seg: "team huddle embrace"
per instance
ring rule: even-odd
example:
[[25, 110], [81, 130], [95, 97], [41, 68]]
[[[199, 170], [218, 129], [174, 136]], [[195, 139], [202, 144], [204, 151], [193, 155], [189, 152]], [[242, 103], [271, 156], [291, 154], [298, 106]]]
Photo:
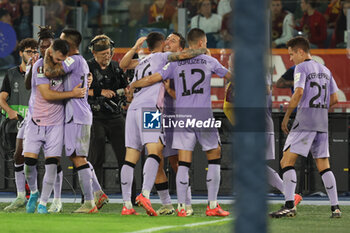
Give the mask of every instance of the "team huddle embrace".
[[[178, 130], [171, 126], [158, 130], [145, 130], [142, 124], [143, 110], [152, 108], [156, 109], [157, 114], [187, 116], [195, 115], [203, 120], [213, 119], [210, 96], [210, 83], [212, 72], [229, 80], [232, 73], [209, 55], [206, 46], [207, 41], [205, 33], [199, 29], [192, 29], [187, 35], [189, 48], [184, 51], [186, 40], [178, 33], [172, 33], [166, 38], [160, 33], [152, 32], [146, 37], [141, 37], [123, 58], [120, 62], [120, 68], [126, 70], [135, 70], [133, 79], [125, 93], [131, 103], [128, 108], [125, 124], [125, 153], [120, 174], [124, 206], [121, 215], [138, 215], [133, 208], [134, 201], [145, 209], [149, 216], [177, 214], [182, 217], [193, 215], [191, 203], [191, 189], [189, 181], [189, 170], [192, 160], [192, 152], [197, 141], [201, 144], [202, 148], [206, 153], [208, 161], [207, 185], [208, 191], [208, 206], [206, 212], [206, 216], [228, 216], [229, 212], [223, 210], [217, 202], [217, 196], [220, 184], [220, 167], [221, 153], [220, 140], [217, 128], [213, 127], [203, 130], [199, 127], [195, 127]], [[80, 32], [73, 29], [64, 29], [59, 39], [53, 40], [53, 35], [49, 28], [41, 28], [39, 35], [40, 58], [33, 52], [29, 59], [22, 59], [25, 69], [26, 88], [31, 89], [27, 114], [17, 136], [15, 159], [16, 182], [18, 193], [17, 198], [4, 210], [13, 211], [25, 204], [27, 213], [37, 213], [62, 212], [61, 194], [62, 182], [62, 169], [59, 164], [64, 144], [65, 154], [73, 163], [79, 177], [79, 181], [84, 198], [82, 205], [74, 213], [94, 213], [110, 200], [102, 190], [93, 166], [87, 159], [89, 153], [91, 126], [95, 120], [88, 101], [88, 96], [113, 94], [95, 87], [93, 83], [96, 78], [85, 60], [79, 53], [79, 46], [82, 39]], [[168, 180], [163, 169], [165, 156], [169, 160], [173, 170], [177, 173], [176, 180], [178, 207], [175, 211], [171, 203], [168, 186]], [[134, 168], [145, 148], [147, 156], [143, 169], [143, 179], [142, 192], [133, 201], [132, 197], [134, 178]], [[102, 54], [106, 51], [106, 56], [111, 58], [113, 43], [106, 35], [100, 35], [91, 46], [92, 52]], [[37, 161], [41, 148], [45, 156], [45, 172], [40, 195], [37, 183]], [[153, 209], [150, 200], [150, 192], [155, 185], [163, 206], [157, 211]], [[134, 59], [135, 55], [145, 41], [151, 54], [139, 59]], [[24, 187], [26, 181], [30, 189], [30, 197], [27, 203], [24, 195]], [[47, 209], [47, 201], [54, 190], [54, 202]], [[9, 111], [9, 116], [15, 119], [19, 111]], [[29, 45], [32, 52], [37, 50], [37, 45]], [[196, 108], [206, 109], [198, 114]], [[110, 59], [105, 65], [110, 65]]]
[[[18, 119], [20, 113], [27, 112], [18, 132], [14, 156], [17, 197], [4, 211], [13, 211], [25, 205], [27, 213], [38, 213], [61, 212], [62, 169], [60, 163], [63, 146], [67, 157], [72, 161], [77, 172], [84, 200], [75, 213], [94, 213], [110, 200], [102, 190], [97, 174], [97, 154], [104, 145], [95, 138], [105, 141], [105, 135], [112, 144], [114, 152], [121, 152], [117, 157], [120, 168], [120, 179], [123, 202], [122, 215], [139, 215], [132, 206], [136, 204], [143, 207], [150, 216], [175, 214], [180, 217], [193, 216], [189, 170], [191, 166], [194, 147], [198, 141], [207, 157], [208, 165], [206, 180], [208, 196], [207, 216], [229, 216], [229, 212], [222, 209], [217, 200], [220, 184], [221, 144], [216, 122], [211, 107], [211, 78], [213, 73], [231, 82], [231, 72], [208, 53], [206, 33], [196, 27], [188, 32], [187, 39], [189, 48], [185, 49], [186, 40], [181, 34], [174, 32], [166, 38], [161, 33], [151, 32], [145, 37], [140, 37], [118, 64], [112, 60], [114, 42], [105, 35], [96, 36], [89, 45], [95, 60], [87, 62], [78, 52], [82, 37], [76, 29], [65, 29], [56, 41], [50, 28], [40, 28], [38, 43], [33, 39], [24, 39], [19, 46], [22, 62], [20, 66], [10, 69], [4, 80], [0, 96], [0, 103], [10, 119]], [[282, 178], [271, 168], [267, 167], [268, 182], [285, 195], [285, 205], [279, 210], [268, 214], [274, 218], [296, 216], [296, 207], [302, 199], [295, 191], [297, 180], [294, 165], [299, 155], [306, 157], [311, 151], [331, 202], [332, 217], [341, 217], [335, 178], [329, 164], [328, 123], [328, 108], [338, 102], [337, 93], [338, 88], [329, 69], [311, 59], [309, 42], [304, 37], [296, 37], [287, 42], [290, 57], [296, 65], [294, 73], [294, 93], [282, 123], [282, 130], [288, 135], [281, 160]], [[275, 159], [273, 124], [271, 113], [271, 78], [267, 75], [266, 114], [266, 134], [267, 148], [265, 152], [266, 160]], [[177, 209], [173, 207], [168, 186], [168, 179], [164, 170], [164, 157], [168, 160], [176, 175]], [[123, 88], [129, 104], [124, 127], [124, 119], [116, 109], [116, 92], [105, 89], [109, 86]], [[147, 156], [143, 169], [142, 192], [136, 197], [135, 188], [134, 170], [143, 150]], [[38, 190], [37, 171], [38, 156], [41, 148], [45, 156], [45, 172], [40, 195]], [[232, 81], [225, 100], [231, 103], [224, 111], [233, 125], [232, 100], [234, 83]], [[150, 193], [154, 185], [163, 205], [155, 212], [150, 201]], [[11, 84], [23, 78], [20, 88], [25, 89], [20, 95], [11, 92]], [[145, 41], [151, 53], [141, 58], [135, 58]], [[135, 70], [132, 80], [129, 84], [122, 74], [124, 70]], [[288, 128], [289, 117], [297, 107], [297, 113], [292, 128]], [[101, 115], [102, 108], [113, 113], [112, 120]], [[25, 197], [25, 182], [31, 188], [28, 202]], [[53, 190], [54, 194], [53, 202], [48, 210], [47, 203]], [[160, 116], [167, 116], [169, 124], [163, 124]], [[114, 83], [107, 77], [111, 74], [119, 79]], [[88, 96], [97, 101], [90, 106]], [[179, 126], [186, 120], [191, 123], [184, 127]], [[101, 95], [107, 102], [99, 102]], [[37, 53], [39, 43], [41, 58]], [[107, 80], [102, 86], [97, 84]], [[16, 103], [17, 109], [12, 108]]]

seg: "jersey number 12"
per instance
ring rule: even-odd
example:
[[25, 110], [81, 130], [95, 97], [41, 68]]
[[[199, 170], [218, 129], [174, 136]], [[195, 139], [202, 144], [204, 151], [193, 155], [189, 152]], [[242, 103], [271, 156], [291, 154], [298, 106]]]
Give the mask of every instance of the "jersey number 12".
[[183, 89], [182, 96], [187, 96], [193, 94], [203, 94], [203, 88], [196, 89], [197, 86], [201, 84], [204, 80], [205, 78], [205, 74], [203, 70], [199, 69], [191, 69], [191, 75], [196, 74], [194, 73], [198, 73], [202, 76], [201, 77], [198, 81], [194, 83], [191, 89], [192, 90], [189, 90], [187, 89], [185, 73], [183, 69], [179, 75], [180, 78], [181, 76], [183, 83]]

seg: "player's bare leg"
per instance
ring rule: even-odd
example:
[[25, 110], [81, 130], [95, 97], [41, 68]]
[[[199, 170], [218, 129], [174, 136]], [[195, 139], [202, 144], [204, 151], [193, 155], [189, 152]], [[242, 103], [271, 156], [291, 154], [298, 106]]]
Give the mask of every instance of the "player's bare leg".
[[140, 158], [141, 152], [135, 149], [127, 147], [126, 150], [126, 154], [124, 163], [121, 170], [121, 181], [122, 195], [124, 204], [121, 215], [138, 215], [134, 209], [131, 200], [132, 185], [133, 181], [134, 173], [134, 169], [139, 159]]
[[178, 155], [172, 155], [174, 156], [169, 156], [168, 159], [171, 167], [175, 173], [177, 173], [178, 167], [178, 160], [179, 162], [178, 157]]

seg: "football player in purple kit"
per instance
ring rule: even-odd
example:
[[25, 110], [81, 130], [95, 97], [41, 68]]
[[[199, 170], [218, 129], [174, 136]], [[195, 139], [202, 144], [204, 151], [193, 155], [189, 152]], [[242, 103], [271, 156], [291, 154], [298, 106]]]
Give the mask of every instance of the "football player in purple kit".
[[[186, 119], [187, 122], [199, 119], [204, 120], [213, 120], [213, 115], [211, 107], [210, 90], [210, 83], [212, 72], [227, 79], [231, 79], [231, 72], [221, 65], [216, 59], [206, 55], [200, 55], [191, 59], [167, 64], [160, 72], [139, 80], [131, 85], [131, 92], [136, 88], [145, 87], [169, 78], [174, 80], [176, 93], [176, 115], [193, 116]], [[229, 212], [223, 210], [217, 203], [217, 195], [220, 183], [220, 171], [221, 151], [219, 135], [216, 128], [203, 129], [194, 127], [187, 127], [183, 128], [175, 128], [173, 140], [173, 148], [178, 149], [179, 155], [179, 165], [176, 178], [176, 182], [178, 201], [178, 206], [177, 210], [178, 216], [186, 217], [185, 205], [185, 201], [189, 183], [189, 177], [188, 173], [192, 160], [192, 152], [197, 141], [197, 139], [202, 146], [203, 151], [206, 151], [208, 162], [207, 184], [208, 194], [208, 204], [206, 212], [206, 216], [228, 216]], [[195, 28], [190, 31], [187, 36], [189, 49], [206, 48], [207, 39], [205, 33], [201, 29]]]
[[[126, 152], [125, 162], [121, 171], [121, 180], [124, 205], [121, 215], [128, 215], [137, 214], [133, 208], [130, 198], [131, 194], [131, 187], [133, 176], [134, 168], [140, 157], [140, 153], [145, 145], [148, 152], [148, 157], [144, 165], [144, 180], [141, 194], [136, 198], [136, 202], [144, 208], [149, 216], [158, 216], [152, 207], [149, 198], [150, 192], [154, 184], [159, 166], [160, 158], [163, 148], [163, 134], [159, 131], [144, 131], [141, 122], [141, 118], [143, 114], [143, 108], [161, 108], [163, 105], [164, 91], [164, 87], [162, 83], [158, 83], [152, 86], [136, 90], [131, 104], [128, 109], [125, 128], [126, 130], [125, 136]], [[159, 71], [168, 61], [172, 61], [189, 58], [206, 52], [206, 49], [189, 50], [179, 53], [163, 53], [164, 41], [164, 37], [161, 33], [151, 32], [148, 36], [139, 38], [132, 49], [124, 56], [120, 63], [121, 68], [131, 69], [135, 68], [135, 75], [133, 81], [141, 79], [145, 76]], [[133, 55], [137, 52], [145, 40], [151, 53], [151, 54], [140, 60], [132, 59]], [[156, 114], [160, 114], [158, 110]]]
[[[158, 215], [171, 215], [175, 213], [175, 211], [172, 205], [168, 187], [168, 179], [165, 173], [164, 168], [164, 159], [162, 159], [160, 164], [155, 182], [155, 187], [163, 205], [156, 211]], [[165, 146], [162, 153], [163, 158], [168, 158], [170, 164], [174, 172], [176, 173], [178, 168], [178, 152], [176, 149], [172, 149], [173, 129], [169, 128], [164, 129], [165, 137]], [[168, 80], [164, 81], [165, 88], [163, 114], [168, 116], [175, 115], [175, 102], [176, 96], [174, 88], [174, 84], [173, 80]], [[168, 36], [165, 42], [164, 47], [164, 52], [181, 52], [185, 48], [186, 42], [185, 38], [179, 33], [174, 32]], [[186, 214], [189, 216], [194, 214], [191, 203], [191, 187], [189, 186], [187, 191], [186, 200]]]
[[[31, 119], [27, 122], [24, 145], [25, 166], [24, 167], [26, 179], [31, 191], [30, 197], [26, 207], [27, 213], [34, 213], [39, 195], [37, 184], [37, 173], [36, 166], [39, 152], [41, 147], [43, 147], [45, 158], [45, 173], [43, 181], [42, 193], [40, 198], [40, 202], [38, 206], [38, 213], [48, 213], [46, 204], [52, 191], [57, 174], [57, 165], [62, 152], [63, 140], [64, 116], [64, 110], [63, 99], [78, 97], [82, 97], [86, 91], [86, 88], [80, 88], [77, 86], [71, 91], [67, 92], [63, 92], [63, 85], [62, 76], [51, 80], [44, 76], [43, 58], [41, 58], [33, 65], [32, 84], [32, 90], [29, 105], [29, 110], [31, 114]], [[55, 40], [52, 46], [52, 55], [54, 63], [59, 63], [65, 60], [68, 54], [69, 46], [67, 42], [62, 40]]]
[[[84, 98], [72, 98], [67, 100], [65, 106], [65, 116], [64, 141], [66, 156], [69, 156], [78, 172], [80, 186], [84, 195], [84, 202], [81, 207], [77, 209], [74, 213], [93, 213], [98, 212], [98, 207], [95, 202], [96, 197], [93, 195], [103, 195], [103, 193], [95, 175], [93, 168], [86, 158], [88, 153], [90, 136], [90, 130], [92, 122], [92, 113], [89, 105], [87, 101], [87, 90], [83, 97]], [[69, 54], [68, 52], [69, 57], [60, 64], [45, 63], [45, 75], [51, 78], [56, 77], [61, 75], [65, 75], [64, 82], [64, 91], [71, 91], [76, 85], [80, 85], [84, 88], [87, 88], [88, 82], [89, 69], [86, 61], [79, 53], [79, 48], [82, 38], [81, 34], [76, 29], [64, 29], [60, 37], [61, 39], [67, 41], [70, 47]], [[49, 55], [51, 50], [48, 50]], [[94, 193], [95, 190], [99, 191]]]
[[[294, 205], [294, 196], [297, 180], [296, 172], [294, 166], [299, 154], [306, 157], [310, 151], [314, 158], [321, 176], [331, 204], [332, 217], [337, 218], [341, 217], [341, 212], [339, 207], [335, 177], [330, 168], [329, 159], [328, 126], [328, 111], [329, 107], [337, 103], [338, 99], [337, 94], [338, 88], [334, 79], [329, 69], [313, 60], [309, 52], [310, 46], [308, 40], [302, 37], [296, 37], [287, 42], [287, 45], [290, 58], [296, 65], [294, 73], [294, 87], [295, 91], [293, 95], [281, 125], [282, 129], [288, 136], [283, 151], [283, 157], [280, 163], [283, 174], [283, 183], [285, 199], [285, 204], [279, 211], [269, 213], [270, 217], [276, 218], [285, 217], [294, 217], [296, 214], [296, 208]], [[297, 106], [298, 108], [295, 120], [290, 131], [287, 126], [291, 114]]]
[[[61, 195], [63, 179], [63, 173], [62, 168], [60, 164], [58, 164], [57, 169], [57, 177], [53, 188], [54, 196], [52, 203], [48, 211], [50, 213], [57, 213], [62, 212], [62, 208]], [[41, 58], [45, 56], [46, 49], [50, 47], [54, 40], [54, 33], [50, 26], [39, 26], [39, 30], [38, 35], [39, 39], [38, 41]], [[35, 57], [27, 63], [26, 69], [25, 80], [26, 89], [31, 91], [32, 70], [33, 66], [40, 57]], [[28, 119], [31, 119], [29, 110], [28, 111], [22, 127], [20, 129], [24, 131]], [[23, 136], [26, 134], [23, 132]]]

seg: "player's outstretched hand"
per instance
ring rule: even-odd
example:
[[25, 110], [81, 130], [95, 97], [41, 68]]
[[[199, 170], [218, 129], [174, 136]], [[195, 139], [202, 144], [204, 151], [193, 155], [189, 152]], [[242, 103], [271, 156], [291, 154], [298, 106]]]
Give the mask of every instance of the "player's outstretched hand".
[[73, 92], [73, 96], [76, 98], [83, 98], [85, 96], [86, 92], [87, 89], [85, 88], [81, 88], [81, 85], [83, 84], [80, 83], [74, 87], [72, 91]]
[[147, 38], [148, 37], [140, 37], [136, 42], [133, 48], [137, 51], [139, 50], [144, 42]]
[[289, 132], [288, 126], [289, 118], [285, 117], [284, 118], [282, 122], [281, 127], [282, 131], [286, 134], [290, 133]]
[[30, 57], [26, 65], [29, 66], [33, 66], [35, 63], [39, 58], [39, 54], [36, 54], [32, 57]]

